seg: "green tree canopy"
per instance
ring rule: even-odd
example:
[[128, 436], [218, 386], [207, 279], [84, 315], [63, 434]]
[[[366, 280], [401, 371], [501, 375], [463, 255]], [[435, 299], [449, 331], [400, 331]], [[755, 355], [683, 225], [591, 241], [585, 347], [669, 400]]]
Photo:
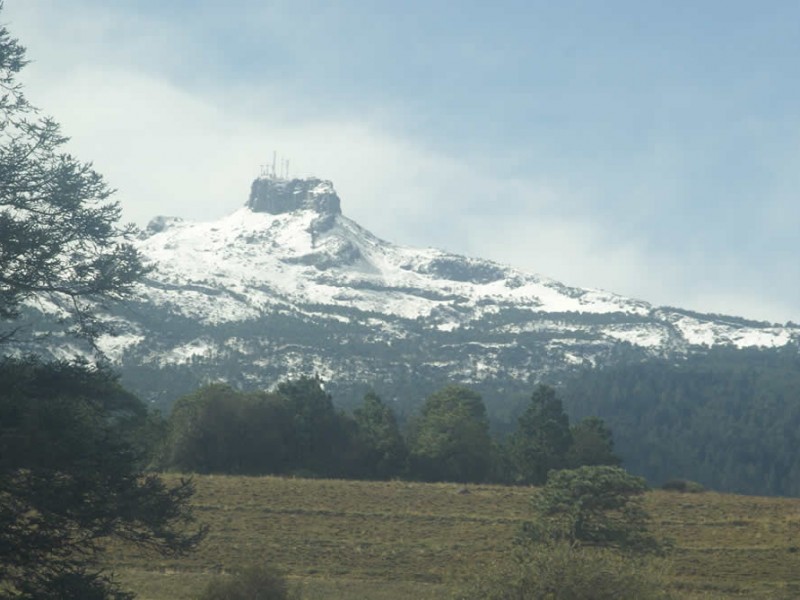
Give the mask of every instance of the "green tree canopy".
[[377, 394], [369, 391], [364, 398], [363, 404], [354, 411], [354, 416], [357, 434], [357, 441], [363, 467], [360, 474], [369, 478], [386, 479], [400, 474], [404, 468], [407, 456], [407, 451], [405, 442], [400, 432], [395, 415], [389, 407], [385, 405]]
[[492, 464], [493, 447], [485, 407], [479, 394], [463, 386], [449, 385], [428, 397], [422, 408], [421, 414], [412, 424], [409, 444], [411, 455], [412, 475], [428, 480], [468, 482], [477, 482], [485, 480], [489, 474]]
[[[78, 364], [7, 358], [0, 361], [0, 597], [18, 600], [128, 598], [96, 567], [104, 538], [115, 537], [171, 554], [189, 551], [203, 535], [202, 529], [184, 530], [191, 519], [188, 502], [193, 487], [187, 481], [169, 489], [158, 477], [144, 473], [145, 454], [134, 432], [147, 419], [144, 407], [117, 384], [116, 378], [105, 370]], [[26, 62], [23, 47], [0, 25], [0, 343], [18, 336], [21, 311], [25, 302], [46, 301], [69, 315], [70, 330], [92, 341], [104, 328], [95, 309], [104, 301], [125, 295], [146, 270], [139, 254], [128, 241], [133, 229], [118, 226], [120, 209], [99, 173], [62, 150], [66, 139], [53, 119], [43, 118], [27, 100], [15, 78]]]
[[571, 427], [572, 443], [567, 456], [568, 467], [575, 468], [582, 466], [603, 465], [619, 465], [622, 460], [613, 452], [614, 445], [612, 433], [603, 420], [597, 417], [591, 416], [583, 419], [577, 424]]
[[193, 521], [188, 503], [193, 490], [190, 481], [169, 489], [157, 476], [143, 473], [145, 450], [136, 440], [146, 417], [146, 409], [137, 399], [119, 386], [114, 375], [103, 369], [67, 363], [43, 363], [33, 358], [22, 360], [5, 358], [0, 364], [0, 598], [30, 599], [51, 598], [124, 598], [107, 577], [95, 569], [97, 559], [102, 550], [104, 538], [113, 537], [170, 554], [180, 554], [193, 548], [203, 535], [201, 528], [187, 529]]
[[561, 539], [573, 544], [606, 547], [627, 551], [654, 551], [659, 549], [659, 544], [649, 529], [650, 518], [643, 505], [643, 496], [647, 489], [644, 479], [631, 475], [619, 467], [603, 465], [599, 466], [584, 466], [576, 469], [555, 471], [550, 474], [546, 484], [534, 498], [533, 503], [535, 520], [524, 529], [532, 539]]
[[568, 419], [561, 402], [553, 388], [540, 384], [533, 393], [529, 405], [519, 418], [517, 429], [509, 439], [509, 451], [517, 482], [538, 485], [545, 484], [549, 470], [564, 468], [567, 463], [567, 454], [573, 442]]
[[237, 391], [225, 384], [211, 384], [177, 400], [173, 407], [169, 421], [169, 430], [163, 453], [162, 462], [164, 467], [184, 472], [249, 474], [284, 473], [288, 468], [287, 448], [292, 426], [291, 418], [285, 407], [285, 399], [274, 393]]
[[291, 420], [291, 435], [288, 441], [288, 460], [292, 469], [317, 475], [342, 476], [349, 474], [357, 461], [357, 450], [353, 442], [353, 422], [344, 415], [338, 413], [334, 407], [331, 395], [325, 391], [323, 382], [317, 377], [302, 377], [280, 383], [277, 388], [277, 393], [282, 399], [284, 407]]

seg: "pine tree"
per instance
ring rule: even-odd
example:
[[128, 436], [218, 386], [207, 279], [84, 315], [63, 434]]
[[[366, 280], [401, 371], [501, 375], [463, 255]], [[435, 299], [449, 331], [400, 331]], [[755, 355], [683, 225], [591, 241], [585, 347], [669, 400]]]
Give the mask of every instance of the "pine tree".
[[412, 425], [409, 443], [412, 475], [426, 480], [437, 481], [476, 482], [484, 481], [491, 472], [493, 449], [485, 407], [479, 394], [463, 386], [449, 385], [428, 397], [419, 416]]
[[146, 270], [141, 257], [129, 241], [133, 228], [118, 226], [120, 206], [110, 199], [113, 192], [90, 164], [81, 162], [62, 149], [67, 140], [54, 120], [43, 116], [28, 102], [16, 77], [26, 63], [24, 48], [9, 33], [6, 27], [0, 27], [0, 341], [14, 337], [18, 332], [16, 320], [25, 301], [48, 300], [65, 313], [72, 331], [93, 339], [105, 329], [94, 311], [98, 303], [124, 295]]
[[180, 554], [193, 548], [203, 536], [203, 529], [191, 526], [192, 516], [188, 503], [194, 488], [189, 480], [169, 488], [157, 476], [143, 472], [147, 452], [138, 441], [147, 416], [144, 404], [120, 387], [114, 375], [106, 370], [71, 363], [44, 363], [34, 358], [5, 360], [0, 363], [0, 598], [31, 599], [84, 598], [88, 599], [127, 598], [97, 566], [106, 539], [115, 538], [168, 554]]
[[517, 428], [510, 438], [509, 450], [517, 482], [538, 485], [544, 484], [550, 470], [564, 468], [567, 464], [567, 454], [573, 442], [568, 418], [554, 389], [540, 384], [533, 393], [528, 407], [519, 418]]
[[357, 441], [362, 458], [363, 470], [357, 475], [380, 479], [387, 479], [400, 474], [405, 465], [407, 454], [405, 443], [399, 429], [395, 415], [389, 407], [384, 404], [378, 395], [373, 392], [368, 392], [365, 396], [362, 406], [354, 411]]
[[[145, 454], [133, 432], [146, 418], [145, 406], [119, 386], [110, 372], [83, 364], [54, 363], [6, 358], [0, 361], [0, 597], [18, 600], [131, 598], [97, 567], [104, 539], [114, 537], [171, 554], [189, 550], [203, 537], [203, 529], [184, 530], [192, 519], [188, 501], [193, 491], [190, 481], [168, 488], [158, 477], [143, 472]], [[100, 302], [124, 296], [147, 269], [128, 239], [133, 230], [117, 225], [121, 210], [99, 173], [61, 150], [66, 140], [55, 121], [40, 116], [24, 95], [15, 78], [26, 62], [23, 47], [0, 25], [0, 343], [19, 335], [19, 318], [25, 302], [48, 301], [69, 315], [72, 331], [93, 341], [104, 329], [96, 311]]]

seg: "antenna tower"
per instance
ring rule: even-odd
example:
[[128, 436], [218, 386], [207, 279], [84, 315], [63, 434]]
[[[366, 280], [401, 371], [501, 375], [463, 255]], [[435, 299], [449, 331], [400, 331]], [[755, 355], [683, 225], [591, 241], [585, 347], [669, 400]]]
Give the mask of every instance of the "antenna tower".
[[271, 164], [269, 163], [260, 165], [260, 177], [267, 178], [274, 180], [279, 179], [283, 179], [288, 180], [290, 172], [290, 160], [280, 157], [274, 150]]

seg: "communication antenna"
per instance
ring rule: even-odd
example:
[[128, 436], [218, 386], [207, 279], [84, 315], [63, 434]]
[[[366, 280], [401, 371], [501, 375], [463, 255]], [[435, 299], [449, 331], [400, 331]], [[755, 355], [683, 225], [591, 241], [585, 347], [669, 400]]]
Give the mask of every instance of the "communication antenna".
[[273, 151], [272, 163], [260, 164], [260, 177], [268, 178], [273, 180], [282, 179], [288, 180], [290, 175], [290, 160], [279, 156], [276, 151]]

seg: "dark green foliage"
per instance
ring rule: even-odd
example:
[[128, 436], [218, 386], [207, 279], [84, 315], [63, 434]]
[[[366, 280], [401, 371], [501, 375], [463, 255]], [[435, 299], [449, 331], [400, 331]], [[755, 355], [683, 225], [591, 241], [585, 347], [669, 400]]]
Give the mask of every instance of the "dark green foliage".
[[549, 470], [564, 468], [567, 464], [567, 454], [573, 442], [568, 418], [554, 389], [548, 386], [539, 385], [534, 392], [527, 408], [519, 418], [517, 428], [509, 440], [509, 451], [517, 482], [538, 485], [545, 483]]
[[533, 599], [596, 600], [626, 598], [670, 598], [651, 562], [643, 555], [661, 550], [661, 546], [649, 531], [649, 516], [644, 509], [642, 501], [646, 486], [644, 481], [615, 466], [585, 466], [572, 470], [551, 471], [546, 484], [533, 499], [534, 519], [523, 526], [513, 561], [486, 577], [480, 577], [470, 590], [458, 597], [462, 600], [521, 600]]
[[192, 519], [188, 504], [193, 488], [188, 480], [173, 488], [166, 487], [157, 476], [142, 473], [146, 452], [136, 439], [148, 416], [141, 402], [120, 387], [111, 372], [68, 363], [43, 363], [31, 357], [25, 360], [7, 359], [0, 362], [0, 583], [0, 597], [27, 598], [124, 598], [103, 574], [93, 570], [105, 537], [114, 537], [168, 554], [181, 554], [193, 548], [203, 535], [202, 530], [187, 531]]
[[307, 476], [346, 477], [361, 477], [365, 468], [355, 420], [334, 410], [330, 395], [325, 392], [318, 378], [301, 378], [279, 384], [277, 392], [241, 392], [223, 384], [212, 384], [182, 398], [175, 403], [169, 422], [169, 432], [163, 451], [161, 464], [164, 468], [201, 473], [228, 473], [253, 475], [302, 473]]
[[[0, 362], [0, 597], [18, 600], [131, 598], [95, 567], [105, 538], [114, 537], [169, 554], [180, 554], [197, 545], [204, 531], [185, 532], [191, 519], [188, 502], [194, 488], [188, 480], [171, 489], [141, 470], [148, 459], [143, 433], [153, 431], [143, 404], [120, 387], [112, 373], [84, 365], [5, 358]], [[65, 330], [93, 341], [108, 328], [95, 311], [103, 302], [125, 296], [147, 270], [130, 240], [134, 228], [118, 226], [121, 207], [110, 199], [112, 192], [98, 173], [62, 150], [67, 140], [54, 120], [42, 117], [27, 100], [15, 78], [26, 63], [23, 47], [0, 25], [0, 343], [21, 337], [23, 304], [46, 300], [65, 314]]]
[[643, 495], [648, 488], [642, 478], [631, 475], [619, 467], [611, 466], [586, 466], [576, 469], [551, 472], [545, 485], [533, 500], [535, 519], [524, 528], [523, 537], [536, 541], [563, 540], [573, 545], [604, 547], [627, 551], [641, 552], [658, 551], [660, 546], [649, 530], [649, 516], [643, 505]]
[[187, 472], [247, 474], [282, 473], [289, 469], [288, 447], [292, 424], [291, 418], [284, 405], [285, 399], [275, 394], [252, 392], [239, 392], [223, 384], [212, 384], [180, 399], [175, 403], [169, 423], [169, 429], [162, 464], [169, 468]]
[[409, 442], [412, 476], [425, 480], [434, 481], [483, 482], [489, 474], [492, 466], [493, 450], [485, 408], [480, 395], [466, 387], [450, 385], [429, 396], [422, 408], [421, 415], [411, 423]]
[[572, 444], [567, 454], [567, 465], [571, 468], [576, 468], [581, 466], [604, 465], [618, 465], [622, 462], [619, 457], [615, 455], [613, 449], [614, 445], [612, 433], [603, 420], [597, 417], [586, 417], [577, 424], [571, 427]]
[[405, 468], [407, 457], [407, 451], [404, 439], [401, 434], [394, 414], [391, 409], [384, 404], [378, 395], [373, 392], [368, 392], [365, 396], [362, 406], [354, 411], [357, 441], [362, 463], [361, 476], [372, 479], [387, 479], [401, 474]]
[[489, 433], [485, 409], [479, 394], [462, 386], [447, 386], [429, 396], [418, 417], [411, 420], [406, 443], [393, 412], [374, 392], [368, 392], [352, 417], [335, 410], [332, 399], [319, 379], [306, 377], [281, 383], [275, 393], [238, 391], [225, 384], [208, 385], [175, 402], [159, 464], [164, 468], [187, 472], [247, 474], [281, 474], [368, 479], [385, 479], [400, 476], [429, 481], [523, 481], [518, 464], [531, 470], [564, 466], [570, 461], [617, 463], [610, 432], [600, 419], [587, 419], [574, 428], [579, 444], [572, 444], [569, 424], [552, 389], [541, 386], [534, 395], [531, 408], [520, 421], [522, 433], [517, 434], [515, 449], [530, 463], [513, 463], [508, 454], [498, 450]]
[[121, 210], [110, 198], [112, 191], [90, 164], [82, 163], [62, 150], [67, 140], [52, 119], [40, 117], [36, 109], [29, 104], [16, 80], [17, 75], [26, 63], [23, 49], [4, 27], [0, 28], [0, 211], [0, 340], [11, 338], [17, 333], [13, 325], [22, 303], [33, 297], [46, 297], [71, 315], [73, 330], [91, 338], [103, 329], [91, 310], [90, 301], [99, 301], [120, 296], [145, 272], [140, 255], [128, 241], [133, 230], [116, 226]]
[[290, 469], [314, 473], [323, 476], [347, 476], [357, 461], [352, 420], [336, 412], [330, 395], [324, 390], [322, 381], [318, 378], [303, 377], [280, 383], [276, 391], [282, 399], [284, 409], [291, 420], [291, 434], [288, 440], [288, 462]]
[[631, 472], [658, 483], [675, 478], [689, 479], [715, 490], [748, 494], [800, 495], [800, 373], [800, 355], [795, 345], [776, 350], [748, 350], [718, 349], [677, 362], [657, 361], [587, 372], [562, 388], [565, 405], [572, 416], [599, 415], [614, 431], [615, 449]]
[[[624, 345], [612, 347], [618, 365], [584, 370], [577, 376], [553, 375], [559, 382], [558, 393], [574, 427], [584, 418], [596, 414], [613, 432], [613, 452], [631, 473], [643, 476], [654, 486], [673, 478], [692, 479], [711, 489], [749, 494], [800, 495], [800, 427], [800, 357], [796, 344], [782, 349], [739, 350], [730, 348], [699, 351], [671, 360], [642, 362], [642, 354]], [[415, 336], [396, 345], [375, 347], [376, 361], [363, 367], [374, 381], [371, 385], [397, 415], [401, 430], [421, 407], [424, 398], [444, 385], [448, 376], [433, 365], [419, 365], [416, 346], [461, 345], [472, 335], [483, 340], [484, 331], [471, 330], [458, 332], [438, 332], [431, 342]], [[508, 439], [517, 427], [517, 419], [529, 406], [532, 384], [510, 379], [488, 380], [472, 386], [484, 398], [494, 431], [509, 450]], [[244, 363], [246, 356], [233, 353], [223, 362], [225, 379], [245, 389], [266, 367]], [[338, 407], [357, 408], [368, 388], [367, 384], [342, 378], [326, 384]], [[180, 383], [180, 390], [194, 389], [190, 366], [173, 366], [147, 373], [148, 380], [157, 383], [152, 388], [165, 389], [170, 382]], [[316, 348], [333, 342], [313, 337], [313, 325], [297, 316], [280, 325], [275, 344], [287, 342], [294, 327], [300, 327], [306, 340]], [[574, 466], [586, 459], [574, 456], [582, 444], [576, 441], [565, 466]], [[236, 327], [271, 327], [275, 324], [239, 323]], [[502, 474], [504, 481], [515, 481], [511, 468]], [[356, 333], [365, 341], [370, 334], [366, 326]], [[169, 398], [153, 395], [164, 407], [168, 407]], [[185, 341], [194, 339], [199, 331], [191, 330]], [[225, 328], [219, 335], [231, 336], [234, 332]], [[545, 361], [548, 357], [536, 355], [534, 361]], [[270, 376], [279, 379], [277, 366]], [[540, 348], [531, 342], [530, 352]], [[380, 367], [391, 362], [391, 370]], [[505, 319], [502, 315], [489, 318]]]
[[198, 600], [290, 600], [298, 598], [297, 594], [292, 590], [282, 573], [273, 568], [266, 566], [250, 566], [232, 574], [219, 576], [211, 581]]

